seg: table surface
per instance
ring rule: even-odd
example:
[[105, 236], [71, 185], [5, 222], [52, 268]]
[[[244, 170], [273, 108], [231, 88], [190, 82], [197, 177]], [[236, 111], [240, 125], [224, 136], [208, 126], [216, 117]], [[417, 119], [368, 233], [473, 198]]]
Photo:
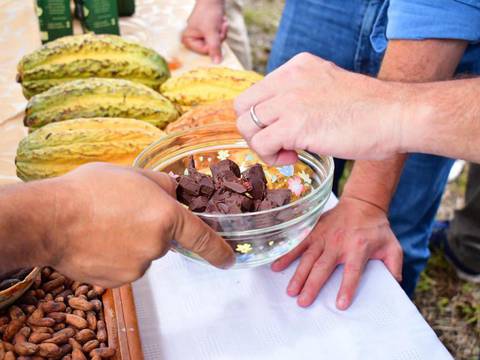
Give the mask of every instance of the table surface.
[[[371, 262], [368, 266], [353, 307], [345, 312], [338, 312], [333, 305], [341, 277], [340, 267], [330, 279], [315, 304], [308, 309], [299, 309], [285, 294], [285, 288], [294, 266], [279, 274], [274, 274], [266, 266], [251, 270], [227, 272], [188, 262], [176, 254], [170, 254], [165, 258], [155, 262], [145, 276], [133, 285], [145, 359], [311, 359], [320, 357], [327, 359], [450, 359], [449, 354], [381, 262]], [[14, 160], [17, 144], [27, 133], [22, 124], [23, 112], [26, 102], [22, 95], [20, 86], [15, 82], [16, 64], [22, 56], [38, 47], [40, 43], [37, 21], [32, 0], [4, 0], [0, 10], [0, 80], [0, 185], [20, 181], [15, 175]], [[179, 59], [183, 65], [177, 73], [199, 66], [210, 66], [209, 59], [189, 52], [180, 44], [179, 36], [195, 0], [137, 0], [137, 11], [134, 17], [120, 20], [122, 35], [139, 41], [157, 50], [168, 59]], [[224, 47], [225, 59], [222, 65], [237, 68], [241, 67], [229, 49]]]

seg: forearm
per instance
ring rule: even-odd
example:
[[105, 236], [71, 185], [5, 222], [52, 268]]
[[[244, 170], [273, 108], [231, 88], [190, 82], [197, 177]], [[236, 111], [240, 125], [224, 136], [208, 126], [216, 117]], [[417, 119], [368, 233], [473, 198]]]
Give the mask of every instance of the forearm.
[[18, 268], [42, 265], [49, 256], [48, 237], [48, 226], [53, 226], [52, 214], [54, 213], [55, 195], [46, 190], [45, 182], [36, 182], [29, 184], [19, 184], [0, 187], [0, 255], [2, 259], [0, 263], [0, 274]]
[[460, 158], [474, 162], [480, 163], [480, 78], [476, 79], [460, 80], [425, 84], [416, 84], [400, 90], [409, 93], [408, 110], [403, 121], [403, 132], [399, 151], [428, 153], [455, 158]]
[[[424, 41], [391, 41], [384, 58], [378, 77], [384, 80], [408, 82], [422, 82], [448, 79], [453, 75], [466, 46], [466, 42], [449, 40], [428, 40]], [[387, 211], [398, 182], [406, 159], [406, 155], [401, 154], [382, 161], [356, 161], [351, 176], [345, 188], [344, 195], [363, 199]]]

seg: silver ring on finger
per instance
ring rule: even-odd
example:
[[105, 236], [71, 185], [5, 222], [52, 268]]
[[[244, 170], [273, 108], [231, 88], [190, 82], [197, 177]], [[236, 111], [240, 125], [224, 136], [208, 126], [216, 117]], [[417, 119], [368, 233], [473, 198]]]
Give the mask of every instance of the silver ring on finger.
[[267, 127], [263, 122], [261, 122], [255, 112], [255, 106], [257, 105], [253, 105], [252, 107], [251, 105], [249, 112], [250, 112], [250, 116], [255, 125], [261, 129], [263, 129]]

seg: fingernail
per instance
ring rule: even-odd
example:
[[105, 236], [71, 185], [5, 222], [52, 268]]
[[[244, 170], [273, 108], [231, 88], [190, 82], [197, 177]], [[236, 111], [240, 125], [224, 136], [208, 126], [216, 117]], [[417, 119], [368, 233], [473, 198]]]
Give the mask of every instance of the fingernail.
[[221, 268], [225, 270], [229, 269], [230, 268], [236, 263], [236, 259], [235, 256], [233, 256], [229, 258], [228, 262], [224, 264]]
[[221, 58], [219, 56], [215, 56], [213, 59], [214, 64], [219, 64], [221, 62]]
[[294, 280], [291, 280], [287, 288], [287, 292], [290, 296], [294, 296], [298, 294], [299, 289], [299, 285], [298, 281]]
[[348, 300], [346, 296], [343, 295], [339, 297], [337, 301], [337, 308], [341, 310], [345, 310], [347, 307], [347, 302]]
[[297, 302], [300, 306], [304, 307], [308, 305], [308, 297], [306, 293], [301, 293], [298, 298], [297, 301]]

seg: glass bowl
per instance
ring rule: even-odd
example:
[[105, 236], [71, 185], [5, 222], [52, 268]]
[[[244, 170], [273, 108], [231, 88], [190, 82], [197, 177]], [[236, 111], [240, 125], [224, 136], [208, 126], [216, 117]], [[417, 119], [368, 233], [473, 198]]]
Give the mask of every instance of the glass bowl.
[[[292, 203], [269, 210], [238, 214], [220, 214], [194, 213], [225, 239], [235, 252], [236, 262], [233, 268], [250, 268], [270, 263], [292, 250], [310, 233], [318, 220], [331, 193], [334, 167], [332, 158], [325, 156], [315, 157], [306, 152], [299, 152], [299, 161], [293, 165], [278, 167], [269, 166], [262, 162], [237, 132], [235, 126], [228, 124], [196, 128], [185, 132], [175, 133], [163, 138], [146, 148], [135, 160], [134, 167], [166, 172], [172, 175], [183, 175], [187, 170], [189, 158], [193, 155], [198, 171], [210, 174], [209, 166], [219, 161], [227, 158], [236, 162], [242, 171], [258, 162], [264, 167], [269, 189], [289, 188], [292, 192]], [[204, 262], [199, 256], [181, 247], [178, 243], [174, 242], [173, 250], [195, 261]]]

